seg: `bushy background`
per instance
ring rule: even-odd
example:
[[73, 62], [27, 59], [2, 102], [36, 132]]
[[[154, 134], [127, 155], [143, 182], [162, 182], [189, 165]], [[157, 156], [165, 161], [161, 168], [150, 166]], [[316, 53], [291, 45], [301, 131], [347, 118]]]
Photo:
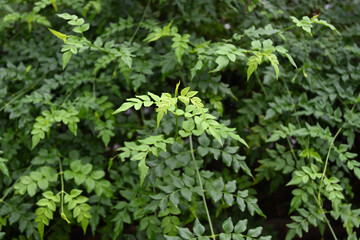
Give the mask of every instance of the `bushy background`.
[[[360, 68], [359, 61], [360, 1], [296, 1], [188, 0], [120, 1], [44, 0], [40, 1], [0, 0], [0, 239], [39, 239], [37, 217], [43, 216], [51, 221], [45, 228], [44, 239], [163, 239], [165, 235], [171, 236], [178, 235], [177, 226], [193, 228], [195, 219], [200, 219], [209, 235], [200, 195], [183, 191], [165, 203], [152, 195], [165, 191], [162, 186], [173, 185], [177, 178], [183, 177], [176, 187], [193, 186], [195, 175], [186, 180], [183, 174], [195, 173], [186, 167], [189, 161], [188, 141], [185, 137], [168, 148], [169, 153], [160, 155], [161, 165], [154, 156], [149, 161], [150, 170], [144, 185], [140, 187], [137, 163], [119, 160], [116, 149], [124, 145], [124, 141], [142, 139], [154, 133], [175, 136], [175, 119], [165, 115], [159, 128], [156, 128], [156, 113], [152, 107], [140, 111], [128, 110], [125, 114], [111, 115], [127, 98], [151, 92], [159, 95], [164, 92], [173, 93], [177, 83], [196, 91], [211, 112], [235, 129], [250, 147], [239, 146], [229, 143], [223, 147], [206, 135], [196, 141], [198, 157], [203, 156], [202, 166], [210, 211], [216, 232], [227, 231], [222, 224], [227, 218], [247, 219], [249, 228], [264, 226], [264, 235], [271, 235], [275, 239], [299, 237], [305, 239], [332, 239], [329, 223], [339, 239], [355, 239], [360, 220], [360, 164], [358, 157], [360, 118]], [[286, 56], [278, 54], [280, 74], [278, 80], [273, 67], [268, 63], [261, 64], [247, 82], [247, 53], [229, 62], [219, 71], [210, 71], [223, 64], [215, 60], [220, 56], [233, 53], [234, 49], [218, 50], [227, 44], [249, 50], [257, 39], [271, 39], [275, 46], [283, 46], [293, 58], [293, 65]], [[69, 13], [84, 19], [91, 27], [79, 36], [89, 42], [74, 44], [74, 49], [60, 50], [65, 43], [51, 33], [48, 28], [70, 35], [73, 28], [66, 20], [58, 17], [58, 13]], [[64, 210], [71, 224], [60, 217], [60, 204], [56, 196], [47, 198], [41, 194], [49, 190], [56, 194], [63, 189], [68, 193], [75, 188], [83, 191], [74, 204], [80, 208], [81, 220], [71, 207]], [[320, 24], [312, 25], [312, 36], [300, 28], [292, 28], [291, 15], [300, 20], [304, 16], [311, 18], [316, 15], [335, 26], [341, 35]], [[164, 37], [153, 40], [149, 34], [168, 26], [176, 27], [180, 39]], [[235, 205], [225, 197], [228, 183], [235, 180], [236, 188], [242, 195]], [[56, 211], [36, 213], [44, 197], [56, 205]], [[64, 70], [63, 57], [65, 51], [71, 51], [72, 55]], [[220, 185], [225, 191], [218, 202], [215, 191]], [[165, 204], [168, 212], [158, 210], [159, 204]], [[248, 239], [258, 239], [258, 235], [248, 233]], [[200, 55], [206, 56], [202, 65], [198, 65]], [[75, 199], [80, 195], [76, 191], [69, 195]], [[43, 209], [52, 207], [46, 203]]]

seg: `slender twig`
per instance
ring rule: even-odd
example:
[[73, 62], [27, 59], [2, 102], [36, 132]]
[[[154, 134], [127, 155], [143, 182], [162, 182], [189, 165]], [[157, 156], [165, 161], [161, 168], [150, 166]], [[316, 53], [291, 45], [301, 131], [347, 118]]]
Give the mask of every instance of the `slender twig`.
[[336, 235], [330, 223], [325, 214], [324, 212], [323, 214], [325, 218], [325, 220], [334, 238], [334, 240], [338, 240], [337, 239]]
[[[292, 95], [285, 80], [285, 79], [282, 78], [282, 79], [284, 83], [284, 85], [286, 89], [292, 104], [293, 112], [296, 113], [296, 107], [294, 99], [293, 100]], [[295, 116], [297, 123], [299, 128], [301, 128], [301, 126], [298, 116]], [[308, 148], [308, 144], [304, 139], [302, 135], [301, 138], [306, 147], [307, 150]]]
[[93, 99], [97, 98], [96, 97], [96, 79], [94, 75], [93, 80], [93, 86], [92, 90], [93, 94]]
[[262, 90], [263, 91], [266, 98], [268, 97], [268, 95], [265, 88], [260, 79], [257, 73], [258, 72], [255, 72], [255, 76]]
[[70, 96], [73, 92], [73, 91], [74, 90], [70, 91], [71, 92], [67, 94], [67, 95], [60, 106], [60, 108], [63, 107], [66, 102]]
[[289, 136], [287, 136], [286, 139], [290, 148], [290, 152], [291, 152], [293, 156], [295, 161], [298, 162], [298, 160], [294, 150], [292, 146], [292, 144], [289, 139]]
[[194, 154], [193, 144], [192, 139], [192, 135], [189, 136], [190, 148], [192, 159], [194, 163], [198, 179], [199, 183], [202, 193], [202, 197], [205, 209], [207, 215], [208, 221], [210, 228], [212, 236], [210, 236], [214, 239], [216, 239], [214, 232], [212, 223], [211, 219], [207, 205], [205, 195], [201, 178], [200, 174], [196, 161]]
[[148, 0], [147, 4], [145, 8], [141, 19], [135, 31], [129, 41], [131, 43], [135, 37], [137, 33], [140, 28], [140, 26], [142, 23], [146, 14], [146, 13], [150, 6], [151, 0]]
[[247, 14], [249, 9], [250, 1], [251, 0], [247, 0], [245, 12]]
[[[321, 212], [324, 215], [325, 219], [326, 222], [335, 240], [337, 240], [336, 234], [335, 233], [331, 226], [331, 225], [324, 212], [322, 207], [321, 196], [321, 191], [323, 182], [327, 168], [330, 154], [332, 149], [334, 145], [334, 143], [338, 135], [339, 135], [343, 128], [343, 126], [339, 128], [339, 129], [336, 133], [332, 139], [330, 143], [329, 150], [328, 150], [323, 171], [320, 182], [319, 187], [319, 189], [317, 197], [317, 202]], [[350, 112], [352, 113], [357, 103], [354, 103], [352, 107]], [[360, 94], [359, 95], [360, 97]]]
[[59, 175], [60, 173], [61, 187], [61, 213], [63, 216], [64, 212], [64, 187], [63, 172], [61, 160], [61, 156], [59, 159], [59, 171], [60, 169]]
[[336, 234], [335, 233], [327, 217], [326, 216], [325, 212], [324, 212], [320, 202], [319, 203], [317, 198], [314, 194], [310, 194], [313, 196], [319, 207], [320, 211], [324, 217], [325, 221], [327, 224], [335, 240], [337, 240]]
[[[322, 175], [320, 182], [318, 196], [318, 200], [320, 204], [320, 196], [322, 184], [323, 180], [325, 176], [325, 174], [327, 167], [330, 154], [332, 148], [337, 137], [340, 133], [343, 127], [343, 126], [338, 129], [340, 130], [338, 130], [330, 143], [329, 149], [326, 157], [324, 169]], [[350, 111], [351, 114], [354, 110], [357, 103], [354, 103]], [[357, 96], [360, 97], [360, 94]]]
[[19, 94], [12, 98], [9, 102], [5, 103], [4, 102], [4, 106], [0, 108], [0, 112], [4, 110], [6, 107], [7, 106], [11, 104], [20, 97], [30, 91], [34, 89], [35, 87], [43, 78], [39, 78], [33, 85], [29, 86], [29, 88], [25, 89], [22, 90]]
[[323, 171], [320, 182], [318, 194], [318, 202], [321, 203], [320, 198], [321, 190], [323, 181], [325, 177], [325, 175], [327, 168], [329, 158], [332, 148], [334, 144], [335, 140], [341, 131], [342, 130], [342, 126], [336, 133], [332, 140], [331, 140], [329, 148], [327, 154]]

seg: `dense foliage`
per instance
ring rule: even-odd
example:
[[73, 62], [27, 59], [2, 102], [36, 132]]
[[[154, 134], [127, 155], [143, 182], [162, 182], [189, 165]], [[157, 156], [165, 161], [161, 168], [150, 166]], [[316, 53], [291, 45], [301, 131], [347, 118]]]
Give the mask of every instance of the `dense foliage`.
[[236, 0], [125, 0], [121, 1], [47, 0], [0, 0], [0, 239], [200, 239], [339, 239], [357, 240], [360, 221], [360, 163], [356, 146], [360, 144], [360, 67], [359, 63], [360, 1], [334, 1]]

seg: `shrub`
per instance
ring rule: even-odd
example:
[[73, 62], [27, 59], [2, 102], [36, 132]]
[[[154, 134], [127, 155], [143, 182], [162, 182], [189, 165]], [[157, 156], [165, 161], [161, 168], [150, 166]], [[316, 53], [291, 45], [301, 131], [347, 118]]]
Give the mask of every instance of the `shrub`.
[[[102, 239], [285, 239], [301, 238], [309, 239], [319, 231], [317, 239], [356, 239], [360, 221], [359, 192], [360, 167], [356, 146], [359, 140], [359, 49], [356, 42], [360, 5], [353, 1], [334, 1], [330, 4], [309, 1], [300, 4], [295, 1], [169, 0], [149, 1], [57, 1], [53, 0], [21, 1], [0, 0], [0, 54], [0, 180], [0, 239], [70, 239], [81, 236], [89, 240], [92, 235]], [[270, 227], [273, 218], [286, 218], [283, 226]]]

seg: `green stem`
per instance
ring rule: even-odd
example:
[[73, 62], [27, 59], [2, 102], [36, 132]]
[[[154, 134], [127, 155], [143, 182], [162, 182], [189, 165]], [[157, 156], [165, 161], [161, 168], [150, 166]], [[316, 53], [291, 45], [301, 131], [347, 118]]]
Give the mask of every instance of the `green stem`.
[[327, 217], [326, 216], [325, 212], [324, 212], [320, 202], [318, 202], [318, 200], [316, 196], [314, 195], [316, 194], [311, 194], [311, 195], [317, 203], [319, 207], [321, 214], [324, 216], [326, 224], [327, 224], [332, 234], [334, 239], [337, 240], [336, 234], [335, 233]]
[[148, 10], [150, 6], [151, 0], [148, 0], [148, 2], [145, 8], [141, 19], [133, 35], [132, 36], [129, 41], [131, 43], [135, 37], [139, 29], [141, 24], [143, 21], [147, 11]]
[[325, 174], [327, 167], [330, 154], [332, 148], [334, 144], [334, 142], [337, 137], [341, 131], [342, 130], [342, 126], [337, 132], [330, 143], [329, 149], [326, 157], [325, 164], [321, 178], [319, 187], [318, 196], [318, 201], [319, 205], [321, 205], [321, 201], [320, 197], [322, 185], [325, 175]]
[[323, 214], [325, 218], [325, 220], [333, 236], [334, 240], [338, 240], [337, 239], [336, 235], [330, 223], [325, 214], [324, 212]]
[[2, 112], [6, 107], [7, 106], [11, 104], [20, 97], [30, 91], [35, 88], [35, 87], [42, 79], [43, 78], [39, 78], [35, 83], [28, 88], [27, 89], [23, 89], [20, 93], [11, 99], [8, 103], [4, 103], [4, 106], [0, 108], [0, 112]]
[[259, 77], [257, 72], [255, 72], [255, 76], [261, 88], [264, 93], [266, 98], [268, 97], [266, 90]]
[[[282, 79], [284, 83], [284, 85], [286, 89], [292, 104], [293, 112], [296, 113], [296, 106], [291, 94], [291, 93], [285, 80], [285, 79], [282, 78]], [[301, 126], [298, 116], [295, 116], [298, 126], [298, 128], [301, 128]], [[307, 150], [308, 148], [308, 144], [301, 135], [301, 139], [303, 142], [303, 144], [305, 144]]]
[[59, 167], [60, 171], [59, 175], [60, 173], [61, 187], [61, 214], [64, 214], [64, 187], [63, 172], [61, 160], [61, 158], [59, 158]]
[[74, 90], [70, 91], [71, 92], [67, 94], [67, 95], [60, 106], [60, 108], [62, 108], [66, 102], [73, 92], [73, 91]]
[[[322, 207], [321, 196], [321, 190], [326, 171], [331, 150], [338, 135], [339, 135], [343, 128], [343, 126], [339, 128], [339, 129], [336, 133], [332, 140], [331, 140], [328, 152], [326, 157], [324, 169], [322, 174], [319, 186], [319, 189], [317, 197], [317, 202], [321, 212], [324, 215], [325, 219], [326, 222], [335, 240], [337, 240], [336, 234], [335, 233], [331, 226], [331, 225], [324, 212]], [[354, 103], [352, 107], [350, 112], [352, 113], [354, 110], [357, 103]], [[359, 93], [358, 98], [360, 95]]]
[[297, 163], [298, 161], [298, 160], [294, 151], [293, 146], [292, 148], [292, 143], [290, 141], [288, 135], [286, 138], [289, 146], [290, 148], [290, 150], [293, 156], [296, 161]]
[[178, 135], [178, 117], [179, 116], [175, 115], [175, 125], [176, 123], [175, 128], [175, 141], [177, 139]]
[[104, 48], [100, 47], [97, 46], [93, 44], [85, 38], [81, 38], [77, 37], [77, 39], [82, 40], [89, 46], [97, 49], [105, 53], [110, 54], [110, 52]]
[[93, 90], [92, 88], [93, 94], [93, 99], [97, 98], [96, 97], [96, 79], [94, 75], [93, 80]]
[[199, 183], [202, 193], [202, 197], [205, 209], [207, 215], [208, 221], [210, 227], [211, 233], [213, 239], [216, 239], [214, 232], [212, 223], [208, 208], [206, 201], [205, 195], [201, 178], [200, 174], [196, 161], [194, 154], [193, 144], [192, 139], [192, 135], [190, 135], [189, 138], [190, 144], [190, 148], [192, 159], [194, 163], [198, 179]]

